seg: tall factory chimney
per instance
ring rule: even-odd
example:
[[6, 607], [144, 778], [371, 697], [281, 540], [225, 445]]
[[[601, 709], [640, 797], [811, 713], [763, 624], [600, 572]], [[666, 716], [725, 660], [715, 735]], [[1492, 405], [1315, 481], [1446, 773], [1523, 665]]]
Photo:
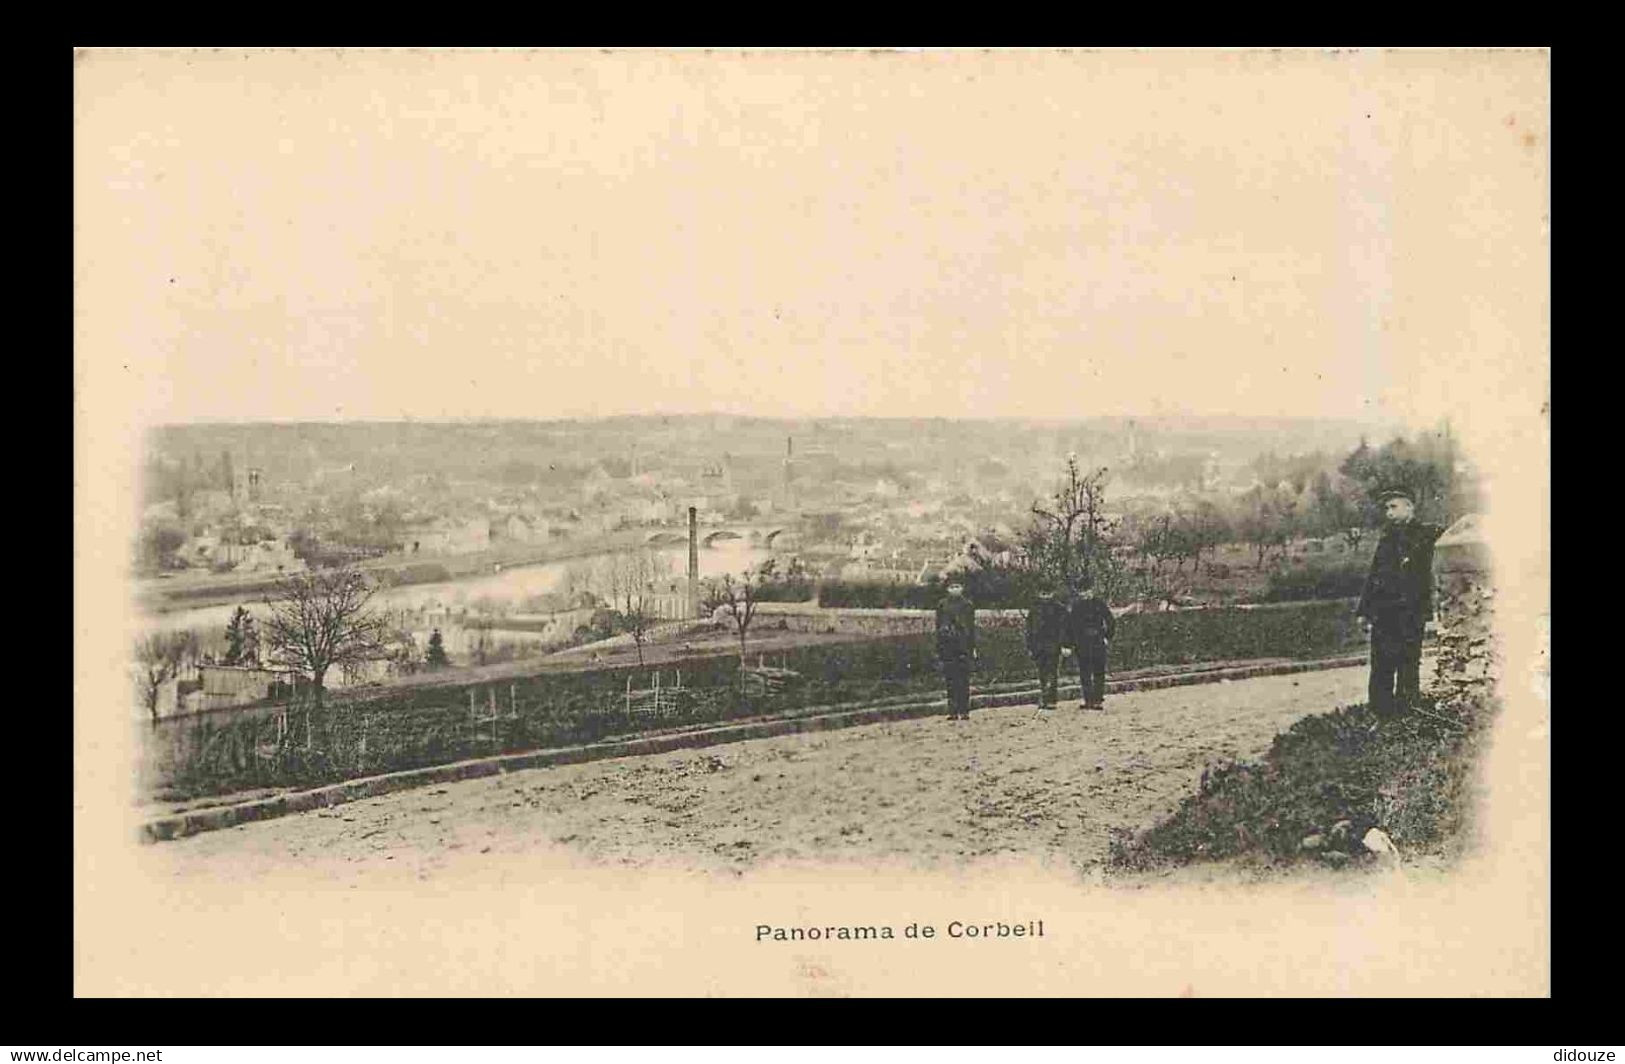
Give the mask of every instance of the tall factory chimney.
[[691, 619], [699, 617], [700, 609], [698, 558], [697, 508], [691, 505], [688, 509], [689, 539], [688, 568], [688, 614]]

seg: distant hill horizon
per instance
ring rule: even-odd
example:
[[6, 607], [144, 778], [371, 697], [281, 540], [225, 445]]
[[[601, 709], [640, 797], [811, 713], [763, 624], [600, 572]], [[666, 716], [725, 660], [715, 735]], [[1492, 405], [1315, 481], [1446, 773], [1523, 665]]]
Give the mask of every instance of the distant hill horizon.
[[1306, 415], [1253, 415], [1173, 414], [1165, 413], [1090, 415], [1071, 418], [1051, 418], [993, 415], [975, 417], [922, 415], [911, 416], [829, 415], [794, 417], [749, 415], [718, 412], [684, 412], [542, 417], [417, 417], [413, 416], [300, 419], [205, 419], [182, 422], [160, 422], [148, 427], [153, 432], [219, 428], [277, 428], [361, 426], [437, 426], [598, 425], [623, 423], [726, 422], [732, 425], [767, 425], [800, 426], [857, 424], [1010, 424], [1045, 428], [1135, 424], [1148, 427], [1205, 430], [1316, 425], [1358, 426], [1368, 431], [1403, 431], [1398, 419], [1368, 419]]
[[648, 414], [585, 418], [209, 422], [154, 427], [147, 438], [147, 463], [255, 467], [269, 484], [303, 483], [342, 473], [356, 485], [406, 484], [428, 477], [522, 485], [568, 483], [597, 466], [617, 478], [639, 472], [687, 475], [728, 466], [736, 485], [762, 490], [781, 482], [786, 457], [813, 483], [857, 483], [919, 475], [954, 479], [1008, 475], [1027, 480], [1046, 477], [1072, 452], [1087, 463], [1146, 469], [1146, 462], [1217, 463], [1232, 470], [1262, 456], [1347, 453], [1367, 438], [1374, 446], [1392, 437], [1395, 430], [1345, 418], [1148, 415], [1144, 417], [1096, 416], [1071, 419], [838, 417], [803, 419], [715, 414]]

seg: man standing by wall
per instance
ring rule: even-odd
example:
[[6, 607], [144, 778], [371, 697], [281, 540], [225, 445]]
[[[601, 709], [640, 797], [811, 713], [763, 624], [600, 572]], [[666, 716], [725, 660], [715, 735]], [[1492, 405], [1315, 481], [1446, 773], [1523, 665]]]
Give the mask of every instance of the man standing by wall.
[[1079, 592], [1070, 605], [1068, 620], [1069, 635], [1079, 668], [1081, 692], [1081, 707], [1104, 710], [1104, 682], [1108, 645], [1115, 632], [1115, 619], [1105, 601], [1093, 590], [1092, 581], [1086, 576], [1080, 581]]
[[1415, 497], [1408, 489], [1393, 489], [1381, 493], [1385, 525], [1355, 614], [1370, 629], [1371, 653], [1368, 703], [1379, 716], [1392, 716], [1414, 705], [1420, 691], [1419, 672], [1422, 639], [1432, 606], [1432, 557], [1435, 543], [1444, 529], [1417, 521]]
[[1065, 605], [1057, 599], [1052, 588], [1047, 586], [1038, 592], [1037, 599], [1028, 610], [1026, 620], [1025, 643], [1038, 669], [1040, 683], [1039, 712], [1052, 709], [1057, 701], [1058, 671], [1062, 645], [1066, 638], [1067, 612]]
[[968, 720], [970, 711], [969, 696], [969, 679], [972, 661], [976, 658], [974, 606], [964, 595], [964, 583], [956, 578], [948, 584], [947, 595], [936, 611], [937, 651], [947, 690], [948, 720]]

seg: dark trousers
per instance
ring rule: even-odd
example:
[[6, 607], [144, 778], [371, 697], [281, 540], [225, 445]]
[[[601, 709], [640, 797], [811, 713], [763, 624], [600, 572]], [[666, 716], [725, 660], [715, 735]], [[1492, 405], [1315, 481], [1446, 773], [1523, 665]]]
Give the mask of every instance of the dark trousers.
[[1420, 691], [1420, 664], [1422, 632], [1413, 626], [1374, 625], [1371, 634], [1371, 654], [1368, 704], [1376, 713], [1388, 713], [1415, 703]]
[[1057, 700], [1060, 653], [1058, 648], [1051, 652], [1046, 651], [1033, 655], [1037, 666], [1040, 682], [1039, 707], [1044, 708], [1055, 706]]
[[1103, 704], [1105, 689], [1104, 677], [1106, 668], [1107, 648], [1104, 640], [1090, 640], [1073, 646], [1079, 671], [1082, 702], [1087, 705]]
[[942, 669], [947, 690], [948, 716], [968, 716], [970, 711], [970, 663], [968, 659], [951, 658], [942, 660]]

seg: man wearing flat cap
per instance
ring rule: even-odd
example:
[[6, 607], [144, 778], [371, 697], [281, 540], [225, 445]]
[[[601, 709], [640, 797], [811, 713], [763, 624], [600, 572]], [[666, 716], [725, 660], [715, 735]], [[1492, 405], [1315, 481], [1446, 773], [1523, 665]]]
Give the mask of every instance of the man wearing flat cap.
[[1027, 611], [1025, 630], [1025, 642], [1037, 668], [1040, 682], [1039, 701], [1040, 712], [1053, 709], [1057, 703], [1059, 666], [1063, 646], [1068, 634], [1068, 606], [1056, 597], [1054, 586], [1044, 586], [1039, 589], [1036, 600]]
[[977, 658], [975, 614], [974, 606], [964, 594], [964, 581], [955, 577], [949, 580], [946, 595], [938, 607], [935, 617], [938, 661], [942, 670], [947, 690], [948, 721], [970, 720], [969, 680], [973, 661]]
[[1379, 716], [1393, 716], [1414, 704], [1419, 694], [1421, 646], [1426, 623], [1432, 612], [1432, 557], [1435, 543], [1444, 528], [1416, 520], [1416, 497], [1410, 490], [1396, 487], [1379, 493], [1385, 523], [1356, 612], [1372, 633], [1368, 703]]
[[1079, 578], [1077, 593], [1072, 596], [1068, 609], [1068, 633], [1079, 671], [1081, 696], [1080, 707], [1104, 711], [1105, 678], [1108, 646], [1115, 633], [1115, 617], [1104, 599], [1095, 588], [1092, 579], [1086, 574]]

